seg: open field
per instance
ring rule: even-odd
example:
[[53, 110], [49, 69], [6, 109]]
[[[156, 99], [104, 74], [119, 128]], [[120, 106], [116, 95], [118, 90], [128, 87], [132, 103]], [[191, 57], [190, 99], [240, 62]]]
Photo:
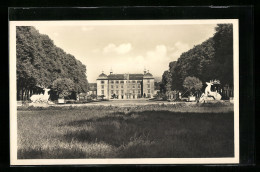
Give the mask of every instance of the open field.
[[87, 158], [168, 158], [213, 157], [234, 157], [234, 121], [233, 106], [227, 105], [195, 105], [177, 104], [175, 105], [154, 105], [131, 107], [97, 106], [77, 107], [22, 108], [18, 109], [18, 159], [26, 159]]

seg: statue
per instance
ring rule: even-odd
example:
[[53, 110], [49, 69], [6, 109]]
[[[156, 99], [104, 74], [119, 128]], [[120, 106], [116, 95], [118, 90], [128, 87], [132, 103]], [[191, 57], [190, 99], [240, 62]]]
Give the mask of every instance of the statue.
[[222, 96], [216, 91], [211, 91], [211, 86], [214, 84], [219, 84], [221, 83], [217, 80], [213, 80], [215, 81], [206, 82], [207, 86], [205, 89], [205, 93], [202, 94], [200, 98], [199, 102], [203, 102], [211, 100], [221, 100]]
[[51, 90], [43, 86], [37, 85], [37, 87], [39, 87], [43, 89], [44, 90], [44, 94], [35, 94], [30, 97], [30, 98], [32, 102], [31, 104], [28, 105], [34, 105], [32, 106], [39, 105], [45, 105], [49, 104], [49, 99], [50, 95], [47, 93]]

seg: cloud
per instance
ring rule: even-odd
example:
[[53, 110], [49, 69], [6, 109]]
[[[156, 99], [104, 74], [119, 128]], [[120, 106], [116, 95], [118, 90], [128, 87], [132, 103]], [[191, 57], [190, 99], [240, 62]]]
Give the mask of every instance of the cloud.
[[160, 73], [162, 74], [164, 70], [167, 70], [170, 62], [176, 60], [180, 57], [181, 53], [185, 52], [190, 49], [190, 46], [187, 44], [179, 42], [176, 42], [173, 47], [169, 47], [163, 44], [156, 45], [153, 49], [149, 50], [145, 53], [143, 55], [139, 55], [128, 59], [128, 66], [134, 68], [138, 68], [139, 70], [144, 68], [149, 69], [152, 73], [156, 73], [156, 74]]
[[127, 43], [121, 44], [117, 46], [115, 44], [111, 43], [109, 44], [105, 47], [104, 46], [103, 52], [105, 53], [109, 53], [114, 52], [118, 54], [125, 54], [131, 51], [132, 50], [132, 46], [131, 43]]
[[125, 44], [122, 44], [118, 46], [116, 50], [118, 54], [124, 54], [130, 51], [131, 51], [132, 47], [133, 46], [129, 43]]
[[143, 54], [140, 54], [136, 56], [132, 57], [128, 57], [127, 61], [121, 66], [121, 70], [129, 70], [139, 73], [144, 70], [144, 68], [148, 69], [151, 72], [157, 73], [161, 73], [167, 68], [170, 61], [170, 59], [168, 56], [168, 51], [166, 46], [162, 44], [155, 46], [154, 49], [149, 50]]
[[147, 60], [159, 60], [166, 57], [167, 55], [167, 47], [164, 45], [157, 45], [155, 48], [155, 50], [149, 51], [146, 53], [147, 58], [150, 58]]
[[153, 49], [148, 51], [142, 55], [138, 55], [134, 57], [130, 57], [128, 58], [128, 62], [127, 64], [139, 65], [146, 66], [148, 64], [159, 64], [163, 61], [164, 63], [165, 61], [168, 62], [169, 60], [169, 58], [167, 53], [168, 51], [166, 46], [164, 45], [158, 45]]
[[88, 27], [84, 26], [82, 27], [81, 28], [81, 29], [84, 33], [86, 31], [90, 31], [94, 29], [93, 27]]
[[[161, 76], [165, 70], [169, 69], [169, 64], [170, 62], [178, 59], [181, 54], [182, 53], [190, 49], [190, 45], [179, 42], [177, 42], [172, 46], [170, 47], [163, 44], [159, 44], [155, 46], [155, 47], [135, 56], [131, 56], [131, 54], [129, 54], [120, 59], [117, 63], [109, 63], [109, 69], [106, 70], [110, 70], [111, 66], [116, 74], [119, 70], [122, 73], [130, 71], [134, 73], [138, 73], [142, 72], [145, 68], [151, 72], [154, 76]], [[126, 47], [132, 47], [131, 44], [127, 46], [126, 46], [127, 44], [116, 45], [112, 43], [108, 45], [103, 49], [103, 53], [109, 53], [113, 52], [119, 54], [127, 51], [121, 51], [120, 53], [119, 49], [124, 50], [122, 49], [127, 49]], [[123, 46], [120, 45], [125, 45]]]
[[169, 48], [170, 54], [171, 59], [173, 60], [177, 60], [180, 56], [181, 54], [189, 50], [191, 47], [187, 44], [179, 42], [176, 42], [173, 47]]
[[114, 52], [116, 48], [116, 45], [110, 43], [110, 44], [106, 46], [103, 50], [104, 53], [107, 53]]

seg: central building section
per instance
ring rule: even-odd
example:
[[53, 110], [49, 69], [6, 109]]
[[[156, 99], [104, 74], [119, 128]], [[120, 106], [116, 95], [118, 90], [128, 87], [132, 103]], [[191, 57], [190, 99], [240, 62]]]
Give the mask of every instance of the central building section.
[[144, 74], [113, 74], [111, 71], [109, 75], [104, 74], [104, 72], [103, 72], [98, 76], [97, 81], [97, 95], [100, 96], [104, 96], [105, 99], [130, 99], [147, 98], [151, 98], [153, 97], [154, 87], [154, 78], [152, 74], [148, 72], [144, 71]]

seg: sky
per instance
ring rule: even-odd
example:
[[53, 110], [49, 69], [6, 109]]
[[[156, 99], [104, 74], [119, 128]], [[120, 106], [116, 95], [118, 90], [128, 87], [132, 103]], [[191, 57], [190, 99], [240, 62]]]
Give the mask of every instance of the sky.
[[188, 24], [182, 25], [178, 24], [166, 25], [161, 24], [159, 25], [77, 25], [70, 25], [66, 26], [56, 25], [34, 25], [37, 30], [42, 34], [46, 34], [53, 40], [55, 45], [63, 49], [67, 53], [72, 55], [86, 65], [87, 69], [87, 78], [90, 83], [96, 82], [97, 76], [103, 72], [108, 75], [111, 70], [115, 73], [143, 73], [144, 69], [148, 70], [156, 77], [161, 77], [164, 71], [168, 69], [169, 63], [178, 59], [182, 53], [187, 51], [197, 45], [201, 43], [214, 35], [216, 24]]

